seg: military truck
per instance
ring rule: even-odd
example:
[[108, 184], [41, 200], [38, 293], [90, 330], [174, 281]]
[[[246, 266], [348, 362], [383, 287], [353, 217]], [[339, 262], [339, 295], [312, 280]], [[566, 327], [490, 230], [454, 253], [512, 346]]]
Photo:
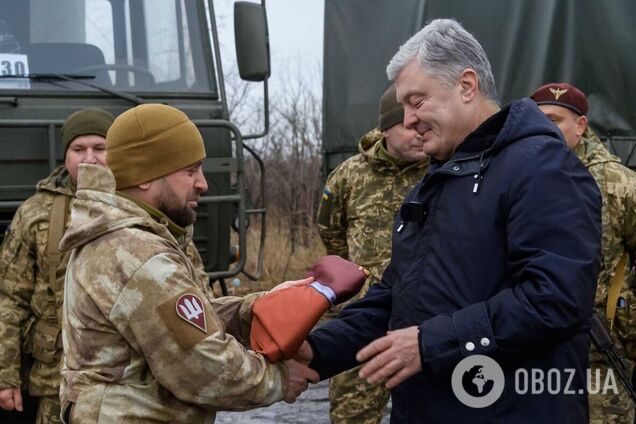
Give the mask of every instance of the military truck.
[[569, 82], [580, 88], [587, 94], [590, 103], [589, 124], [607, 143], [611, 151], [619, 156], [626, 165], [636, 169], [636, 79], [632, 77], [636, 66], [636, 26], [636, 3], [632, 0], [614, 0], [606, 3], [593, 0], [488, 0], [479, 1], [452, 0], [325, 0], [323, 103], [323, 138], [325, 175], [349, 156], [357, 152], [357, 139], [377, 125], [377, 106], [379, 98], [389, 84], [385, 72], [386, 66], [400, 45], [432, 19], [453, 17], [457, 20], [480, 41], [490, 59], [502, 104], [530, 94], [539, 86], [548, 82]]
[[[244, 143], [247, 139], [261, 137], [267, 132], [267, 114], [264, 118], [265, 128], [260, 134], [244, 134], [229, 120], [220, 50], [213, 2], [201, 0], [0, 0], [0, 235], [4, 232], [19, 204], [33, 193], [35, 184], [63, 161], [63, 148], [59, 129], [71, 112], [90, 106], [103, 108], [116, 116], [140, 103], [165, 103], [181, 109], [197, 124], [203, 136], [207, 153], [203, 168], [210, 190], [200, 201], [194, 239], [212, 281], [232, 276], [242, 271], [253, 277], [259, 276], [244, 269], [246, 258], [246, 225], [250, 214], [265, 214], [263, 207], [247, 208], [244, 175], [244, 152], [255, 153]], [[270, 73], [268, 35], [264, 3], [237, 2], [234, 9], [237, 58], [241, 78], [250, 81], [263, 81], [264, 108], [267, 112], [267, 79]], [[230, 235], [233, 226], [238, 233], [238, 250], [242, 253], [237, 262], [231, 264]]]

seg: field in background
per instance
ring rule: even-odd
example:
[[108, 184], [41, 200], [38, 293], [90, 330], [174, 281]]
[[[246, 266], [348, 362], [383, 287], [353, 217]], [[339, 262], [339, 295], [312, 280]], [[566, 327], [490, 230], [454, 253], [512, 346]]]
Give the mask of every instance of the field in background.
[[[325, 250], [315, 225], [301, 228], [296, 228], [293, 235], [287, 219], [283, 214], [268, 210], [266, 221], [267, 225], [267, 235], [265, 247], [263, 273], [262, 277], [256, 282], [249, 280], [245, 275], [241, 274], [234, 278], [225, 281], [230, 294], [241, 295], [257, 291], [269, 289], [283, 281], [300, 279], [305, 277], [307, 269], [312, 263], [325, 254]], [[252, 217], [248, 230], [247, 253], [248, 257], [246, 269], [253, 274], [256, 270], [256, 266], [261, 223], [260, 219]], [[220, 296], [220, 291], [216, 283], [214, 287], [216, 293]], [[238, 244], [236, 234], [233, 234], [233, 243]], [[236, 285], [236, 279], [240, 280], [240, 285]]]

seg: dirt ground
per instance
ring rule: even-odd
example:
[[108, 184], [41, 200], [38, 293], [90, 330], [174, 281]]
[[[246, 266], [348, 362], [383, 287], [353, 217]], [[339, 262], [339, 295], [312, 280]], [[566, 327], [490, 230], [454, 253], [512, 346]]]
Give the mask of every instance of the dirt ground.
[[[271, 406], [250, 411], [242, 412], [218, 412], [216, 419], [215, 424], [241, 424], [245, 423], [254, 424], [329, 424], [329, 418], [328, 383], [324, 381], [318, 384], [313, 385], [293, 404], [288, 404], [283, 402], [279, 402]], [[382, 424], [388, 424], [390, 413], [390, 402], [384, 414]]]

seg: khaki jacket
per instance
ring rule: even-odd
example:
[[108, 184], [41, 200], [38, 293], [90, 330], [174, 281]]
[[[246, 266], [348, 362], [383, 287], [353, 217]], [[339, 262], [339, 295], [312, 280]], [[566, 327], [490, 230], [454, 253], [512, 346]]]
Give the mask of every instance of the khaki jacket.
[[[603, 198], [602, 215], [603, 234], [602, 239], [602, 259], [595, 304], [598, 311], [604, 316], [607, 302], [608, 290], [619, 262], [624, 253], [628, 253], [627, 270], [631, 268], [636, 257], [636, 173], [621, 164], [620, 159], [610, 153], [592, 130], [588, 129], [581, 141], [574, 151], [593, 176], [599, 187]], [[636, 282], [633, 273], [627, 272], [624, 284], [620, 294], [621, 298], [614, 323], [614, 332], [618, 337], [628, 357], [633, 361], [636, 357]], [[593, 358], [599, 358], [600, 354], [594, 354]]]
[[[58, 195], [68, 196], [72, 205], [74, 192], [67, 170], [61, 165], [48, 177], [37, 184], [36, 193], [19, 207], [5, 236], [0, 254], [0, 388], [27, 386], [30, 394], [36, 396], [48, 396], [59, 394], [61, 347], [60, 327], [58, 311], [61, 307], [62, 295], [54, 292], [49, 286], [49, 268], [45, 255], [48, 242], [49, 218], [54, 198]], [[61, 287], [70, 253], [64, 253], [57, 266], [56, 276]], [[23, 356], [29, 360], [22, 361]], [[70, 223], [67, 217], [66, 226]]]
[[348, 159], [338, 166], [328, 177], [319, 207], [318, 216], [319, 232], [329, 254], [339, 255], [367, 268], [375, 279], [379, 279], [390, 260], [393, 221], [406, 195], [412, 190], [428, 169], [428, 160], [404, 166], [400, 166], [388, 160], [380, 153], [381, 145], [384, 141], [381, 132], [377, 129], [371, 131], [361, 138], [359, 145], [360, 153]]
[[240, 341], [248, 340], [251, 317], [251, 306], [258, 294], [242, 298], [230, 297], [214, 299], [209, 286], [201, 279], [183, 249], [189, 242], [189, 235], [178, 241], [168, 230], [165, 222], [158, 222], [134, 202], [116, 194], [114, 177], [108, 169], [81, 164], [77, 195], [72, 211], [72, 223], [61, 244], [62, 249], [73, 250], [65, 282], [63, 339], [65, 355], [62, 376], [61, 400], [74, 402], [71, 418], [83, 422], [117, 423], [140, 422], [201, 423], [212, 421], [217, 409], [241, 410], [270, 404], [283, 398], [286, 388], [286, 365], [269, 365], [262, 356], [247, 349]]

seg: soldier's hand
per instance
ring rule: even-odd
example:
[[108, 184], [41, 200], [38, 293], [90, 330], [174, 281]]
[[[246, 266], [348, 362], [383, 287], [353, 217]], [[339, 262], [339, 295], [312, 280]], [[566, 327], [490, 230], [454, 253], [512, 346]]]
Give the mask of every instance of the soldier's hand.
[[6, 389], [0, 389], [0, 407], [5, 410], [9, 411], [16, 410], [22, 413], [23, 409], [23, 402], [20, 389], [18, 388], [8, 388]]
[[283, 401], [290, 403], [294, 403], [298, 396], [308, 388], [308, 382], [315, 383], [319, 382], [319, 376], [317, 372], [293, 360], [287, 360], [285, 363], [288, 369], [288, 380], [287, 391]]
[[371, 384], [387, 381], [385, 385], [388, 389], [392, 389], [414, 374], [422, 370], [419, 348], [419, 330], [417, 326], [413, 326], [402, 329], [388, 332], [386, 336], [377, 339], [358, 352], [355, 358], [360, 362], [368, 362], [360, 369], [359, 376]]
[[269, 291], [272, 292], [283, 289], [287, 288], [305, 286], [310, 284], [314, 281], [314, 277], [310, 277], [300, 280], [288, 281], [281, 283]]
[[310, 344], [306, 341], [304, 341], [296, 354], [293, 359], [298, 362], [304, 365], [308, 366], [312, 360], [314, 355], [313, 356], [313, 351]]

